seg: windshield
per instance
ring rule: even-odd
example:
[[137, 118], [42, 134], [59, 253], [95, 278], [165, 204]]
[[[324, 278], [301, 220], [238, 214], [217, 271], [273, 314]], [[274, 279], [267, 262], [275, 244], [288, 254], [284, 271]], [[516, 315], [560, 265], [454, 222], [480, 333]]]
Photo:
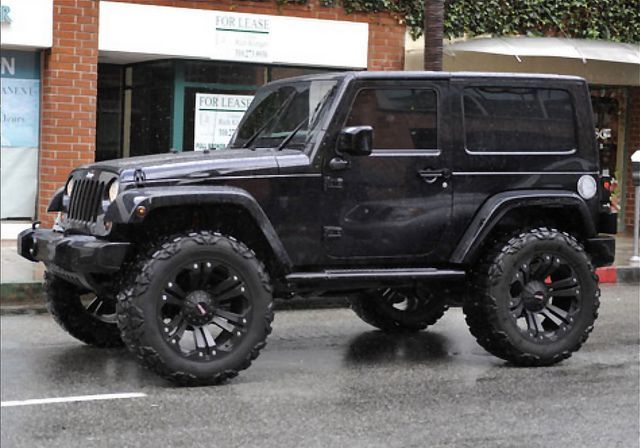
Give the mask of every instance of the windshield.
[[229, 148], [274, 148], [281, 149], [285, 147], [303, 149], [308, 141], [316, 134], [320, 118], [328, 108], [334, 97], [336, 80], [316, 80], [314, 81], [304, 81], [264, 88], [259, 90], [256, 95], [229, 144]]

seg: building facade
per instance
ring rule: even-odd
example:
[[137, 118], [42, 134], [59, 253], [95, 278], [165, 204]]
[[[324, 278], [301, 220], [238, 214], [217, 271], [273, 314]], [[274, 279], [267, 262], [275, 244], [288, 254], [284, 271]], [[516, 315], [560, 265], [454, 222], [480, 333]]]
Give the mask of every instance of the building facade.
[[[389, 14], [346, 14], [341, 8], [324, 7], [320, 0], [298, 5], [282, 5], [269, 1], [192, 1], [2, 0], [2, 220], [37, 219], [48, 225], [53, 220], [45, 210], [51, 196], [66, 180], [72, 167], [97, 160], [176, 151], [188, 151], [224, 147], [257, 88], [269, 81], [302, 74], [347, 70], [402, 70], [404, 61], [404, 26]], [[13, 98], [20, 94], [29, 100]]]
[[0, 18], [2, 50], [0, 56], [0, 71], [2, 92], [1, 103], [1, 192], [0, 208], [2, 217], [34, 217], [38, 185], [38, 171], [41, 139], [42, 93], [42, 57], [44, 49], [51, 48], [53, 31], [53, 6], [50, 0], [35, 0], [31, 2], [11, 2], [3, 0], [0, 9]]

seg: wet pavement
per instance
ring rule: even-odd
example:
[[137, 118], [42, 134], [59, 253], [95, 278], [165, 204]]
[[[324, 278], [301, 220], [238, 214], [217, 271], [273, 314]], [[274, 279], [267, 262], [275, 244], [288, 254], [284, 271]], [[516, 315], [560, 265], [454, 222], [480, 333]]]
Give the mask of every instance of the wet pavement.
[[639, 286], [604, 286], [601, 312], [595, 330], [581, 351], [559, 365], [547, 368], [514, 368], [484, 352], [468, 333], [461, 310], [452, 308], [430, 331], [411, 336], [390, 336], [374, 331], [346, 309], [278, 312], [269, 344], [252, 367], [224, 386], [201, 388], [175, 388], [139, 367], [126, 351], [93, 349], [73, 340], [57, 327], [48, 315], [1, 317], [1, 401], [132, 392], [147, 394], [141, 398], [49, 404], [1, 408], [1, 447], [185, 446], [337, 447], [638, 447], [640, 419]]

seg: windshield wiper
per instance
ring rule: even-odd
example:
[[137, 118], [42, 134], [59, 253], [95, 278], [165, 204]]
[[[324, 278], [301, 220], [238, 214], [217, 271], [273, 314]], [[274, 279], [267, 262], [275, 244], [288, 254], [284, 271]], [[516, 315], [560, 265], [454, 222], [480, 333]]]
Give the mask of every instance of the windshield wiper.
[[336, 86], [335, 85], [330, 88], [320, 100], [316, 106], [310, 118], [306, 117], [294, 127], [294, 128], [287, 137], [286, 136], [276, 149], [276, 151], [280, 151], [285, 148], [287, 144], [291, 141], [296, 134], [308, 120], [309, 122], [309, 129], [317, 118], [319, 112], [326, 101], [329, 97], [335, 90]]
[[[273, 123], [288, 106], [296, 95], [297, 91], [294, 90], [286, 99], [283, 103], [269, 119], [261, 126], [256, 130], [256, 132], [249, 137], [242, 146], [243, 149], [249, 148], [252, 143], [262, 134], [267, 127]], [[256, 148], [250, 148], [255, 149]]]
[[305, 117], [302, 121], [299, 122], [289, 134], [283, 140], [278, 146], [275, 151], [279, 151], [283, 149], [292, 139], [295, 135], [303, 126], [303, 125], [307, 123], [309, 117]]

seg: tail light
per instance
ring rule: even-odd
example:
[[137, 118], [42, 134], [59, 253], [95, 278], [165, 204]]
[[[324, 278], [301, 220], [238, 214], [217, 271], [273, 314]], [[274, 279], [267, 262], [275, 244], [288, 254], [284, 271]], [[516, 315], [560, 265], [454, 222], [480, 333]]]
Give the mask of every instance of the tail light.
[[612, 189], [613, 191], [613, 184], [612, 180], [610, 176], [600, 176], [600, 200], [601, 204], [606, 205], [610, 204]]

